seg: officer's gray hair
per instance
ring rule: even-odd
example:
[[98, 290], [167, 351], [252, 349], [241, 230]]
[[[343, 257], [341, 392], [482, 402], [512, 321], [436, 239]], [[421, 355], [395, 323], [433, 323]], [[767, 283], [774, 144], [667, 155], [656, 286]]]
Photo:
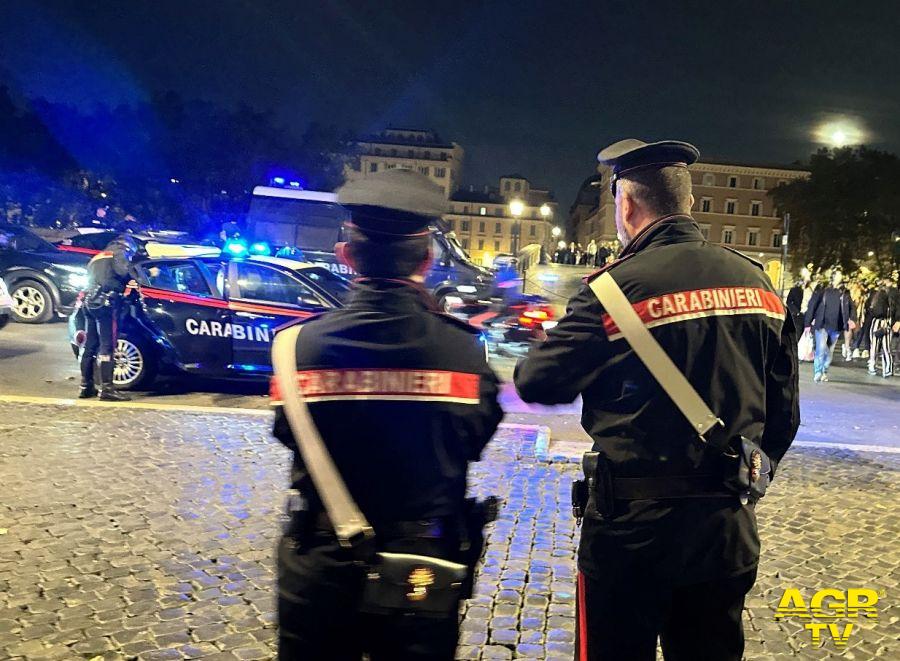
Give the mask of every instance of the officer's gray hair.
[[678, 213], [689, 214], [691, 209], [691, 197], [692, 187], [690, 173], [685, 166], [669, 166], [657, 169], [648, 168], [631, 171], [619, 181], [619, 185], [625, 184], [625, 191], [655, 215], [660, 216]]

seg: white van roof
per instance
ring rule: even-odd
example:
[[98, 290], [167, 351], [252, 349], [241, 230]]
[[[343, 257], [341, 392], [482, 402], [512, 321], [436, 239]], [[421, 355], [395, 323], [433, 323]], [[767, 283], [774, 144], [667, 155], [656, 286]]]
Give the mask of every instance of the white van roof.
[[337, 195], [334, 193], [293, 189], [289, 189], [266, 186], [256, 186], [253, 190], [253, 196], [264, 197], [273, 197], [311, 201], [328, 202], [337, 203]]

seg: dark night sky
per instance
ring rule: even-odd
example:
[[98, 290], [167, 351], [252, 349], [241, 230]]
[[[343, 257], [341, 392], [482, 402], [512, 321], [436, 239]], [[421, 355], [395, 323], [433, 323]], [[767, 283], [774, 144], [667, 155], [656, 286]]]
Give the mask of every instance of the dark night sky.
[[581, 180], [592, 172], [597, 149], [621, 137], [688, 139], [698, 145], [705, 157], [759, 163], [787, 163], [803, 158], [817, 146], [810, 134], [816, 124], [833, 115], [850, 115], [867, 128], [869, 145], [900, 152], [900, 3], [894, 1], [711, 1], [449, 2], [204, 0], [101, 2], [87, 0], [54, 2], [6, 0], [0, 8], [0, 79], [19, 93], [85, 105], [137, 100], [154, 91], [172, 89], [185, 95], [228, 103], [243, 101], [275, 112], [299, 131], [314, 119], [361, 131], [374, 131], [390, 125], [431, 127], [466, 147], [464, 183], [492, 183], [502, 173], [516, 171], [555, 191], [564, 207], [570, 204]]

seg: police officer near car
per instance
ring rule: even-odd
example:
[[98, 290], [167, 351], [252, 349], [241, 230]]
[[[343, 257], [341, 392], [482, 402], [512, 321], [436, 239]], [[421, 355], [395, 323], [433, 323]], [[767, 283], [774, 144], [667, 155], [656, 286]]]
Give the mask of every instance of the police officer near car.
[[[293, 489], [288, 524], [278, 550], [279, 659], [357, 661], [366, 653], [371, 660], [453, 659], [458, 637], [458, 609], [483, 546], [481, 530], [496, 503], [478, 504], [466, 498], [468, 463], [477, 460], [502, 418], [495, 375], [487, 363], [484, 345], [469, 325], [442, 313], [422, 283], [431, 258], [429, 225], [444, 212], [445, 200], [440, 188], [420, 174], [394, 169], [343, 185], [337, 196], [352, 218], [345, 224], [346, 243], [335, 246], [339, 257], [359, 274], [347, 305], [278, 332], [272, 356], [278, 376], [273, 381], [274, 435], [294, 453], [291, 475]], [[358, 510], [359, 534], [344, 534], [349, 522], [330, 502], [339, 491]], [[461, 567], [436, 608], [427, 608], [444, 569]], [[296, 384], [284, 381], [284, 349], [291, 353], [286, 364], [296, 372]], [[290, 404], [308, 412], [306, 423], [293, 416]], [[321, 439], [320, 455], [310, 455], [311, 438]], [[323, 478], [322, 464], [331, 464], [337, 474]]]
[[588, 278], [555, 328], [517, 365], [514, 382], [523, 401], [557, 405], [583, 397], [582, 425], [593, 440], [593, 450], [584, 456], [585, 479], [573, 487], [573, 509], [583, 520], [578, 559], [576, 659], [654, 660], [658, 638], [666, 660], [741, 660], [744, 644], [741, 615], [745, 597], [756, 579], [760, 547], [754, 506], [794, 437], [799, 424], [796, 336], [792, 321], [760, 265], [740, 253], [707, 242], [690, 214], [693, 203], [689, 165], [700, 157], [696, 147], [678, 140], [647, 143], [629, 138], [602, 149], [597, 159], [609, 167], [617, 230], [623, 249], [618, 259]]
[[126, 286], [132, 276], [132, 265], [139, 248], [130, 236], [123, 234], [92, 258], [88, 265], [88, 285], [82, 301], [86, 335], [80, 359], [81, 381], [79, 398], [93, 398], [99, 394], [95, 386], [95, 361], [100, 377], [99, 400], [115, 402], [128, 401], [129, 397], [116, 390], [113, 382], [116, 338], [116, 323]]

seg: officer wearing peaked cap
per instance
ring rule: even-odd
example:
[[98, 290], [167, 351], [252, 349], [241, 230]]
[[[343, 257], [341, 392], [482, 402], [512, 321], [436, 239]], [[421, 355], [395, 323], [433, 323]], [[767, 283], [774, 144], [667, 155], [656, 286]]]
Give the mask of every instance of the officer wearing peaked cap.
[[[796, 338], [792, 322], [760, 265], [734, 251], [707, 242], [692, 217], [691, 166], [700, 154], [690, 143], [671, 140], [649, 143], [629, 138], [602, 149], [597, 159], [609, 168], [609, 190], [615, 200], [615, 223], [623, 248], [620, 258], [588, 279], [570, 303], [566, 314], [516, 367], [514, 382], [523, 401], [554, 405], [583, 397], [582, 426], [593, 439], [593, 452], [584, 455], [585, 480], [573, 488], [573, 506], [584, 519], [579, 549], [577, 659], [654, 660], [658, 638], [666, 660], [741, 660], [744, 646], [741, 613], [745, 596], [754, 583], [760, 552], [753, 498], [740, 497], [734, 486], [743, 457], [753, 460], [752, 479], [757, 480], [764, 452], [775, 468], [792, 441], [799, 425]], [[632, 330], [627, 337], [600, 302], [610, 289], [612, 278], [652, 337], [720, 422], [702, 439], [673, 399], [631, 347]]]
[[[440, 188], [418, 173], [393, 170], [348, 183], [338, 191], [338, 202], [349, 210], [348, 242], [335, 247], [340, 257], [360, 274], [347, 305], [306, 322], [297, 340], [296, 368], [305, 376], [300, 382], [313, 420], [354, 501], [373, 528], [378, 551], [423, 555], [469, 566], [469, 578], [482, 548], [483, 511], [466, 499], [467, 463], [477, 460], [501, 419], [497, 378], [487, 364], [483, 347], [469, 326], [439, 312], [421, 282], [430, 258], [430, 225], [444, 210], [445, 200]], [[279, 658], [301, 661], [358, 661], [365, 652], [372, 661], [402, 659], [453, 660], [458, 638], [458, 605], [454, 600], [440, 616], [377, 614], [360, 606], [367, 571], [353, 551], [343, 547], [300, 454], [297, 435], [280, 404], [286, 396], [272, 384], [276, 408], [274, 435], [293, 452], [292, 483], [305, 507], [295, 506], [278, 553]], [[407, 598], [430, 590], [428, 572], [410, 574]]]

